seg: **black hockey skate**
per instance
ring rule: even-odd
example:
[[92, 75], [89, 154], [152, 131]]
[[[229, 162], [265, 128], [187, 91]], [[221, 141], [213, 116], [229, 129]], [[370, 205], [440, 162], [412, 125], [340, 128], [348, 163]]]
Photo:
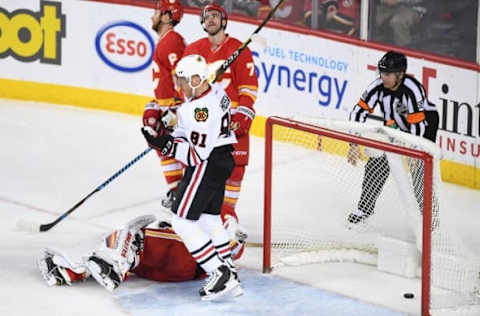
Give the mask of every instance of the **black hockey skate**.
[[87, 262], [87, 266], [91, 274], [95, 279], [98, 283], [105, 287], [107, 290], [112, 291], [119, 286], [122, 282], [121, 278], [114, 270], [113, 266], [104, 260], [100, 258], [95, 256], [90, 256]]
[[364, 221], [364, 220], [370, 216], [366, 215], [359, 215], [352, 213], [350, 213], [347, 219], [349, 223], [353, 224], [357, 224]]
[[238, 280], [227, 265], [222, 265], [211, 273], [204, 286], [199, 292], [202, 300], [214, 300], [224, 296], [228, 293], [234, 296], [238, 296], [244, 293], [243, 292], [238, 281]]
[[350, 213], [347, 218], [346, 228], [349, 230], [354, 230], [358, 232], [363, 232], [367, 229], [368, 225], [365, 225], [367, 220], [371, 215], [371, 214], [366, 213], [359, 210], [357, 210]]
[[38, 261], [38, 265], [43, 276], [49, 286], [54, 285], [62, 285], [69, 284], [60, 270], [59, 266], [53, 262], [53, 255], [44, 257], [46, 258]]

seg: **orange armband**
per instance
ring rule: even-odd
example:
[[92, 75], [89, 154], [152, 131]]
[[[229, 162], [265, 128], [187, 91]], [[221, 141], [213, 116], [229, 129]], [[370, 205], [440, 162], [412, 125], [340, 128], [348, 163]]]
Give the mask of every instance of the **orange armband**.
[[373, 109], [364, 101], [361, 98], [358, 102], [358, 104], [362, 109], [366, 110], [370, 113], [373, 113]]
[[411, 113], [407, 115], [407, 121], [411, 124], [415, 124], [420, 122], [424, 120], [425, 120], [425, 116], [424, 112], [417, 112], [415, 113]]

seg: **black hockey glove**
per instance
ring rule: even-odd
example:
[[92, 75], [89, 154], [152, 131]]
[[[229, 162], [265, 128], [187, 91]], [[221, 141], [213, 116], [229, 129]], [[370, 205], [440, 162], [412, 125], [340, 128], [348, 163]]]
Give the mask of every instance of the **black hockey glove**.
[[147, 127], [143, 127], [142, 126], [141, 131], [150, 147], [154, 149], [159, 150], [163, 156], [165, 156], [169, 154], [173, 147], [173, 140], [174, 138], [170, 135], [166, 134], [162, 135], [156, 135]]

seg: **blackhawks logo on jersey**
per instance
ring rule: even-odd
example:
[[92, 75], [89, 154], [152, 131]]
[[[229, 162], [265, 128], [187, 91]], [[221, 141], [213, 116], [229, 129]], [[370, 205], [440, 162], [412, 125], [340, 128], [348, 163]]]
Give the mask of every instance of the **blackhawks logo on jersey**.
[[205, 106], [204, 108], [195, 108], [194, 113], [195, 120], [198, 122], [202, 122], [207, 120], [208, 116], [208, 110]]

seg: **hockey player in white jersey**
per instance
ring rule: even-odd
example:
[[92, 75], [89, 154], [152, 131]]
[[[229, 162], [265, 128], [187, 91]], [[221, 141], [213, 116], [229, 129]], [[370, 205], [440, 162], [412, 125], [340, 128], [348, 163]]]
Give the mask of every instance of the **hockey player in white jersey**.
[[201, 55], [190, 55], [182, 58], [176, 66], [177, 85], [182, 89], [187, 101], [180, 106], [176, 116], [168, 112], [162, 120], [167, 125], [175, 125], [173, 132], [169, 135], [149, 127], [143, 127], [142, 132], [150, 147], [160, 150], [164, 156], [170, 156], [183, 163], [186, 167], [185, 173], [174, 196], [172, 210], [175, 214], [172, 219], [172, 227], [182, 239], [192, 256], [209, 275], [206, 283], [200, 290], [201, 300], [212, 300], [228, 294], [236, 297], [242, 293], [236, 270], [232, 263], [228, 234], [222, 225], [220, 214], [224, 196], [225, 185], [234, 167], [232, 152], [236, 139], [230, 128], [230, 100], [220, 85], [208, 83], [208, 65]]

